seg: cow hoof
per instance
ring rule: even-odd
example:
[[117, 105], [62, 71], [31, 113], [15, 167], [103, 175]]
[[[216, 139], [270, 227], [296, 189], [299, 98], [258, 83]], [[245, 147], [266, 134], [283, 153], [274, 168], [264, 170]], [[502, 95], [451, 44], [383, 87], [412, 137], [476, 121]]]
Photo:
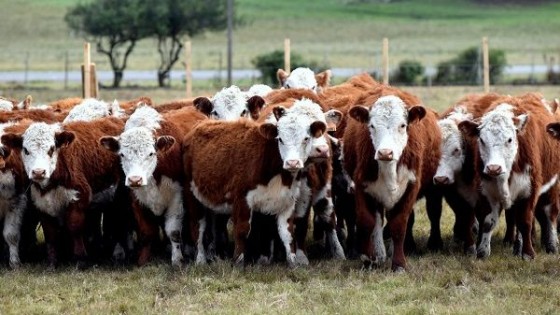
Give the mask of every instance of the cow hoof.
[[79, 259], [76, 264], [76, 269], [82, 271], [88, 269], [89, 265], [84, 259]]
[[259, 265], [265, 266], [270, 265], [271, 261], [272, 260], [268, 257], [263, 255], [261, 255], [257, 261], [256, 263]]
[[295, 263], [298, 265], [303, 266], [307, 266], [309, 265], [309, 261], [307, 257], [303, 251], [299, 249], [296, 251], [295, 258]]
[[479, 247], [477, 250], [477, 258], [481, 259], [485, 259], [489, 257], [490, 255], [490, 249], [486, 247]]
[[549, 243], [545, 245], [545, 247], [546, 253], [551, 254], [558, 254], [558, 247], [554, 244]]
[[[205, 255], [201, 254], [197, 254], [195, 264], [198, 265], [206, 265], [207, 261]], [[241, 254], [241, 259], [243, 259], [243, 258]]]
[[47, 267], [47, 272], [55, 272], [57, 268], [56, 264], [49, 264]]
[[371, 270], [373, 266], [373, 262], [372, 261], [368, 256], [364, 255], [360, 255], [360, 259], [362, 262], [362, 269], [365, 270]]
[[184, 264], [185, 263], [183, 258], [181, 256], [181, 258], [173, 260], [172, 261], [172, 266], [176, 268], [181, 268]]
[[392, 269], [393, 272], [399, 274], [405, 273], [406, 271], [404, 267], [400, 266], [394, 266]]
[[120, 244], [116, 244], [118, 245], [115, 245], [114, 250], [112, 256], [113, 260], [115, 263], [116, 264], [123, 264], [126, 258], [126, 254], [124, 249]]
[[295, 268], [297, 266], [296, 261], [296, 254], [294, 253], [289, 253], [291, 254], [287, 255], [286, 260], [289, 268]]
[[21, 263], [20, 260], [10, 260], [9, 264], [11, 269], [16, 270], [20, 268], [21, 267]]
[[477, 256], [477, 251], [475, 246], [473, 245], [469, 246], [469, 247], [465, 249], [465, 254], [468, 256]]
[[523, 253], [525, 254], [522, 254], [522, 259], [525, 261], [530, 261], [534, 260], [534, 255], [527, 254]]
[[442, 248], [443, 250], [443, 242], [440, 237], [439, 239], [430, 237], [428, 241], [428, 242], [427, 246], [430, 251], [440, 251]]
[[235, 265], [239, 266], [243, 266], [244, 264], [244, 255], [243, 253], [241, 254], [236, 258], [238, 259], [235, 259]]
[[520, 241], [516, 240], [513, 244], [513, 255], [516, 256], [521, 256], [522, 254], [522, 243]]

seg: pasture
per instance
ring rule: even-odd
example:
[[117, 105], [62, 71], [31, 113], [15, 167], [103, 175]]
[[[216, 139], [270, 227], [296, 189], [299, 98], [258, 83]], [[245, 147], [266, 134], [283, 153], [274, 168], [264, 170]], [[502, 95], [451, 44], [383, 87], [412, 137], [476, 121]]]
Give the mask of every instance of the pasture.
[[[560, 291], [556, 289], [560, 284], [560, 256], [545, 254], [538, 241], [534, 244], [538, 256], [530, 263], [512, 255], [510, 247], [502, 245], [505, 223], [502, 215], [492, 246], [492, 254], [486, 261], [464, 256], [460, 246], [452, 241], [453, 214], [445, 207], [442, 222], [442, 232], [444, 239], [444, 250], [438, 253], [430, 253], [425, 249], [430, 226], [424, 208], [424, 201], [417, 203], [417, 219], [414, 231], [419, 248], [419, 254], [408, 256], [408, 271], [403, 274], [391, 273], [389, 264], [373, 271], [362, 270], [360, 261], [337, 261], [321, 260], [311, 255], [311, 266], [288, 269], [285, 265], [234, 267], [228, 260], [201, 267], [190, 265], [179, 271], [170, 267], [168, 259], [157, 260], [142, 268], [131, 266], [124, 267], [96, 266], [84, 271], [78, 271], [72, 266], [63, 266], [54, 272], [46, 272], [46, 263], [25, 265], [20, 270], [12, 271], [5, 265], [0, 268], [0, 312], [4, 314], [115, 313], [125, 314], [186, 313], [336, 313], [431, 314], [514, 313], [556, 313], [560, 304]], [[429, 107], [440, 110], [467, 93], [480, 91], [480, 87], [403, 88], [419, 96]], [[129, 99], [143, 95], [150, 95], [157, 103], [182, 97], [183, 89], [127, 89], [121, 90], [102, 90], [102, 99]], [[12, 96], [32, 94], [37, 101], [42, 102], [77, 95], [80, 91], [51, 89], [31, 91], [14, 90]], [[554, 87], [497, 86], [492, 89], [501, 93], [517, 94], [529, 91], [539, 91], [549, 98], [557, 97], [558, 89]], [[311, 253], [317, 253], [319, 244], [311, 244]]]

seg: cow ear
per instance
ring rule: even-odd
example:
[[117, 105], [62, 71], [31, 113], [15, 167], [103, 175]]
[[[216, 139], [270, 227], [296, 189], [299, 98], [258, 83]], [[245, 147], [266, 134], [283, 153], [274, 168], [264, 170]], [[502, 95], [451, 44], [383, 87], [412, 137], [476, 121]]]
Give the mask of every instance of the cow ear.
[[559, 106], [560, 108], [560, 100], [557, 98], [555, 98], [550, 106], [551, 108], [552, 113], [555, 113], [558, 108]]
[[518, 116], [513, 118], [513, 122], [517, 130], [517, 132], [522, 132], [526, 126], [529, 118], [530, 117], [526, 114], [522, 114]]
[[252, 119], [256, 120], [259, 118], [260, 112], [264, 106], [265, 102], [265, 100], [261, 97], [256, 95], [254, 96], [253, 96], [247, 100], [247, 107], [250, 113]]
[[310, 132], [313, 137], [317, 138], [323, 135], [326, 130], [327, 127], [325, 123], [320, 121], [316, 121], [312, 123], [310, 127]]
[[211, 101], [208, 98], [204, 97], [199, 97], [195, 99], [194, 99], [193, 103], [196, 109], [201, 112], [207, 116], [210, 116], [213, 109], [213, 105]]
[[286, 81], [289, 75], [290, 74], [282, 69], [278, 69], [277, 72], [277, 77], [280, 84], [280, 86], [284, 86], [285, 81]]
[[408, 122], [409, 124], [419, 121], [425, 117], [426, 113], [426, 109], [422, 106], [412, 106], [408, 111]]
[[74, 140], [76, 135], [72, 132], [66, 131], [61, 131], [63, 132], [56, 133], [55, 136], [55, 144], [57, 148], [61, 148], [61, 147], [70, 145]]
[[175, 142], [175, 138], [171, 136], [167, 135], [163, 136], [161, 136], [157, 138], [156, 143], [156, 150], [162, 152], [164, 152], [168, 150], [172, 147]]
[[285, 107], [281, 106], [277, 106], [273, 108], [273, 112], [275, 117], [277, 121], [283, 116], [286, 114], [287, 109]]
[[325, 113], [325, 117], [327, 125], [327, 130], [330, 131], [336, 131], [336, 129], [342, 120], [343, 115], [340, 111], [333, 109], [331, 109]]
[[32, 97], [31, 95], [27, 95], [22, 103], [22, 109], [27, 110], [30, 108], [32, 101]]
[[326, 70], [322, 72], [315, 75], [315, 78], [317, 82], [317, 86], [321, 88], [325, 88], [329, 86], [331, 77], [331, 72], [330, 70]]
[[479, 125], [476, 122], [468, 120], [466, 120], [459, 123], [458, 127], [462, 134], [469, 137], [478, 137], [479, 133], [479, 128], [478, 130]]
[[546, 130], [549, 135], [558, 140], [560, 140], [560, 123], [558, 122], [554, 123], [551, 123], [546, 126]]
[[120, 145], [117, 137], [109, 136], [104, 136], [99, 139], [99, 144], [108, 150], [113, 152], [115, 153], [119, 151], [120, 147]]
[[363, 123], [367, 124], [369, 121], [369, 109], [363, 106], [355, 106], [350, 109], [349, 112], [350, 117], [361, 123]]
[[2, 144], [7, 147], [13, 149], [20, 149], [22, 148], [23, 140], [22, 136], [17, 134], [8, 133], [3, 135], [2, 134], [1, 140]]
[[262, 136], [266, 139], [271, 140], [277, 137], [278, 135], [277, 125], [269, 123], [264, 123], [259, 126], [259, 131]]

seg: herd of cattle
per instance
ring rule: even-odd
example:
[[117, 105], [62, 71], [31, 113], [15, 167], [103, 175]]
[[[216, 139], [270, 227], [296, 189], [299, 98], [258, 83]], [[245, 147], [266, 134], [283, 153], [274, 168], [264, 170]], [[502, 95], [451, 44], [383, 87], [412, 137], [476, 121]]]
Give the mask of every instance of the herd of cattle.
[[[309, 224], [313, 219], [313, 237], [324, 241], [324, 253], [335, 259], [360, 258], [366, 267], [383, 265], [388, 255], [392, 257], [392, 269], [399, 272], [406, 268], [405, 251], [416, 248], [412, 233], [415, 202], [424, 197], [431, 228], [427, 246], [435, 251], [443, 246], [439, 225], [444, 198], [455, 214], [454, 238], [464, 244], [464, 253], [484, 258], [490, 255], [491, 238], [502, 210], [506, 210], [506, 240], [512, 244], [514, 253], [526, 259], [534, 258], [534, 219], [541, 225], [541, 241], [547, 252], [558, 253], [557, 222], [560, 192], [560, 117], [558, 100], [548, 101], [535, 92], [516, 96], [493, 94], [467, 95], [440, 115], [422, 104], [421, 100], [406, 91], [376, 82], [366, 73], [330, 87], [330, 71], [317, 74], [304, 67], [288, 73], [278, 70], [281, 90], [258, 84], [245, 92], [233, 85], [212, 96], [155, 105], [148, 96], [129, 101], [108, 103], [93, 99], [70, 98], [32, 107], [30, 96], [21, 102], [0, 98], [0, 218], [4, 220], [3, 235], [9, 251], [9, 266], [15, 268], [39, 255], [36, 236], [39, 223], [43, 230], [49, 269], [64, 261], [73, 261], [81, 268], [98, 259], [131, 260], [142, 266], [148, 262], [154, 251], [171, 253], [171, 264], [178, 267], [190, 259], [201, 265], [218, 258], [232, 257], [235, 263], [266, 263], [284, 259], [289, 266], [309, 264], [306, 247]], [[234, 245], [231, 252], [230, 234]]]

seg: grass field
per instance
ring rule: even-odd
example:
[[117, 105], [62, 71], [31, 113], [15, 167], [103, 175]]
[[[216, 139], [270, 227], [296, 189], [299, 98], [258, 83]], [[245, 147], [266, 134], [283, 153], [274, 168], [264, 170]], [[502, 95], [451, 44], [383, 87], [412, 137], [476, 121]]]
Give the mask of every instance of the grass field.
[[[479, 45], [482, 36], [489, 36], [491, 48], [506, 49], [508, 61], [512, 64], [543, 63], [543, 53], [558, 55], [558, 38], [560, 4], [552, 2], [537, 6], [486, 6], [473, 4], [467, 0], [432, 0], [427, 3], [420, 0], [395, 1], [394, 3], [348, 4], [343, 0], [320, 0], [312, 1], [236, 0], [236, 11], [250, 23], [234, 32], [234, 68], [252, 68], [251, 60], [258, 55], [283, 48], [283, 38], [291, 38], [293, 51], [301, 54], [307, 59], [325, 63], [331, 67], [356, 67], [365, 69], [378, 68], [380, 64], [381, 39], [387, 36], [390, 40], [391, 65], [396, 66], [401, 59], [416, 59], [428, 66], [435, 66], [439, 61], [453, 57], [460, 51], [466, 48]], [[0, 22], [0, 36], [4, 44], [0, 54], [0, 70], [24, 70], [27, 59], [29, 70], [64, 70], [65, 52], [69, 53], [70, 69], [78, 69], [82, 56], [82, 38], [68, 30], [62, 19], [68, 8], [79, 0], [31, 0], [11, 1], [3, 0]], [[225, 67], [226, 53], [226, 41], [225, 32], [215, 32], [193, 39], [193, 68], [198, 69], [218, 68]], [[153, 39], [141, 41], [130, 58], [130, 69], [155, 69], [158, 59]], [[94, 53], [92, 58], [100, 70], [109, 70], [105, 56]]]

